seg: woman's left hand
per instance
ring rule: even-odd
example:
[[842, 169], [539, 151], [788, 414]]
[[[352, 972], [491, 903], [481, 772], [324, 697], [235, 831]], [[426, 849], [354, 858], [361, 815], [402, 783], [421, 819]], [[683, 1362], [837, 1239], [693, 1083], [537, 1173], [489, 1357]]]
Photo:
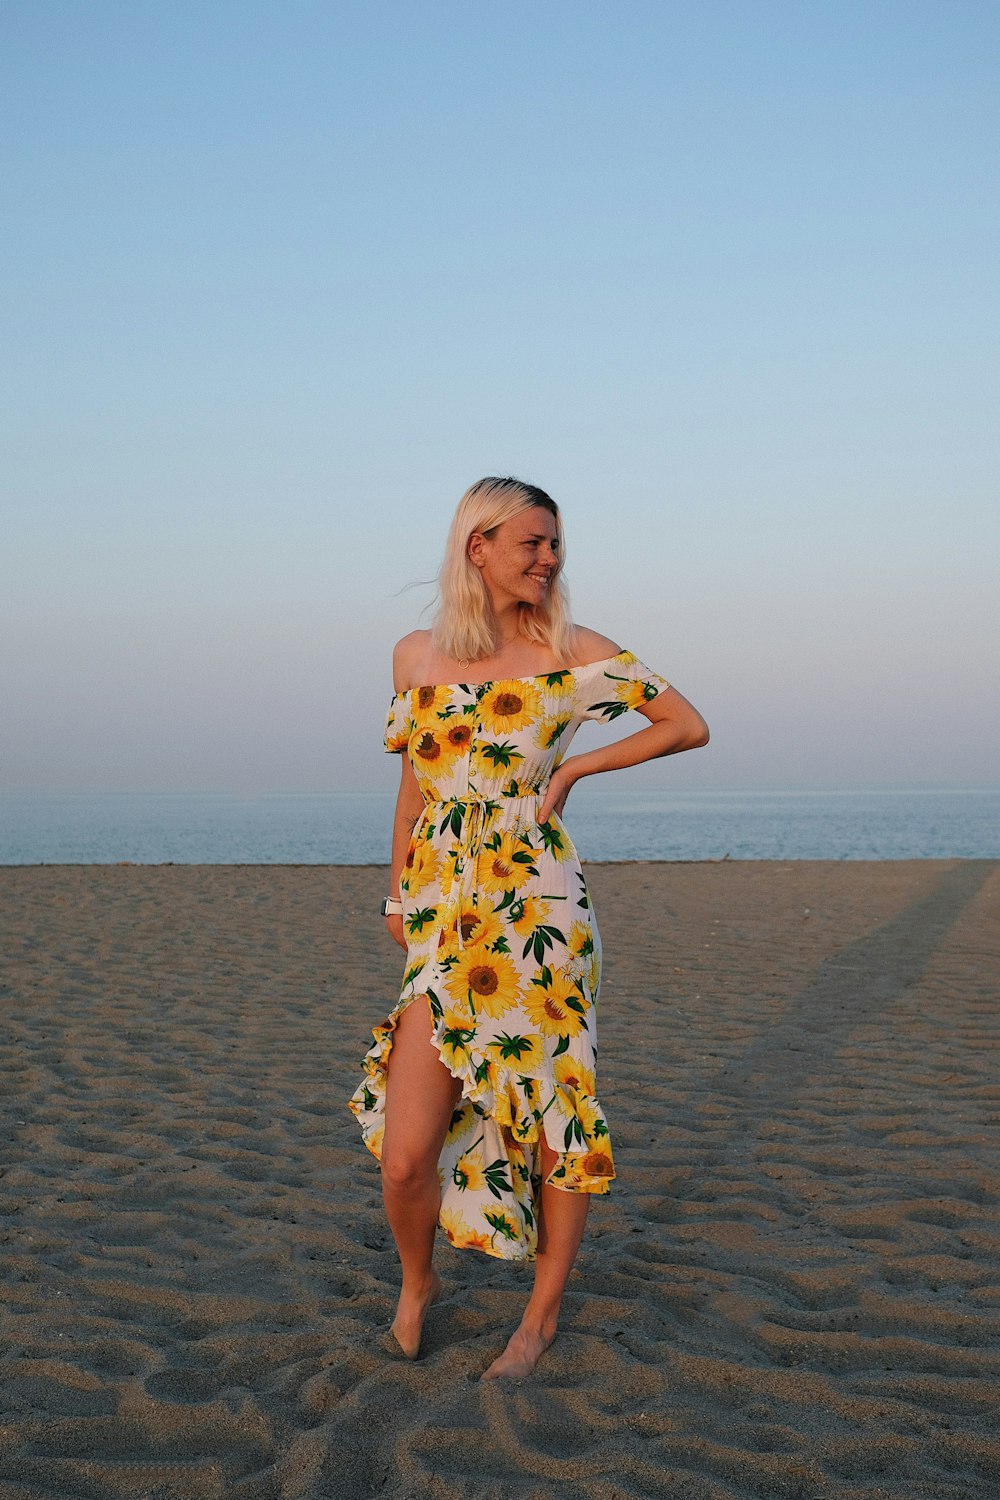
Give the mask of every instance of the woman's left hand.
[[553, 773], [539, 808], [538, 819], [539, 823], [545, 823], [553, 812], [560, 817], [575, 779], [564, 763]]

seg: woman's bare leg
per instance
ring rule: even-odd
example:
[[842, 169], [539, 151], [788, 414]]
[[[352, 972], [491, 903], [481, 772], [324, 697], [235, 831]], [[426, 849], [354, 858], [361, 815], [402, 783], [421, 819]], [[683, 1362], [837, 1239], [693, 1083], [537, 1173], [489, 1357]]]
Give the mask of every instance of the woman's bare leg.
[[502, 1354], [490, 1365], [481, 1378], [523, 1378], [531, 1372], [555, 1336], [562, 1296], [581, 1241], [589, 1205], [589, 1195], [552, 1187], [544, 1181], [555, 1165], [555, 1155], [542, 1139], [540, 1143], [542, 1180], [537, 1259], [533, 1292], [525, 1308], [520, 1326], [512, 1336]]
[[432, 1023], [428, 1004], [419, 1000], [410, 1004], [398, 1020], [389, 1057], [385, 1109], [385, 1130], [381, 1156], [383, 1201], [402, 1265], [402, 1288], [391, 1332], [407, 1357], [416, 1358], [425, 1314], [441, 1288], [431, 1262], [441, 1194], [437, 1171], [442, 1146], [460, 1091], [460, 1082], [451, 1075], [431, 1042]]

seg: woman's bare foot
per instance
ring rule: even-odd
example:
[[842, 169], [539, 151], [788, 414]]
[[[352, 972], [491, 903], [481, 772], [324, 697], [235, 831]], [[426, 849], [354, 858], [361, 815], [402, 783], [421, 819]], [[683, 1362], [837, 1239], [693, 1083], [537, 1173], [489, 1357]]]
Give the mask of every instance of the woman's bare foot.
[[395, 1318], [389, 1330], [407, 1359], [416, 1359], [418, 1355], [423, 1324], [427, 1311], [440, 1294], [442, 1283], [436, 1272], [432, 1271], [429, 1279], [422, 1289], [415, 1291], [405, 1288], [401, 1291]]
[[540, 1330], [526, 1329], [522, 1324], [512, 1336], [503, 1352], [484, 1372], [480, 1379], [487, 1380], [500, 1378], [523, 1379], [533, 1371], [538, 1361], [554, 1340], [555, 1332], [544, 1334]]

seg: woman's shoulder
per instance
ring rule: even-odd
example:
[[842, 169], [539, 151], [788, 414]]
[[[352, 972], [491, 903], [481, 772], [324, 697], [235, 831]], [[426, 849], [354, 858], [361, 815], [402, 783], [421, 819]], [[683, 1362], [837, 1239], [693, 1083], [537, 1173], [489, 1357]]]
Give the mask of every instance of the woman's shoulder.
[[431, 640], [431, 630], [414, 630], [399, 640], [394, 647], [392, 660], [394, 691], [399, 694], [418, 684], [419, 668], [428, 650]]
[[597, 631], [581, 625], [574, 625], [572, 636], [573, 659], [578, 665], [583, 666], [606, 660], [619, 654], [622, 649], [615, 641]]

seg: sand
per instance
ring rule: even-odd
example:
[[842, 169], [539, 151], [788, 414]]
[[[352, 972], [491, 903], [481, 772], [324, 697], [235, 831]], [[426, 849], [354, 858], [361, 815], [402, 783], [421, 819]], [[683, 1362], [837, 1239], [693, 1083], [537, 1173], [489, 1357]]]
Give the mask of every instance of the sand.
[[1000, 862], [592, 865], [589, 874], [608, 957], [602, 1001], [600, 1091], [611, 1122], [620, 1176], [609, 1199], [596, 1200], [557, 1341], [532, 1378], [519, 1386], [477, 1383], [517, 1321], [529, 1270], [439, 1244], [445, 1294], [428, 1319], [423, 1358], [410, 1365], [385, 1340], [398, 1278], [381, 1211], [377, 1171], [345, 1106], [371, 1031], [395, 993], [401, 962], [375, 911], [387, 878], [382, 868], [133, 866], [0, 869], [3, 1049], [0, 1497], [162, 1500], [343, 1500], [751, 1497], [978, 1500], [1000, 1496], [1000, 1084], [997, 1070]]

